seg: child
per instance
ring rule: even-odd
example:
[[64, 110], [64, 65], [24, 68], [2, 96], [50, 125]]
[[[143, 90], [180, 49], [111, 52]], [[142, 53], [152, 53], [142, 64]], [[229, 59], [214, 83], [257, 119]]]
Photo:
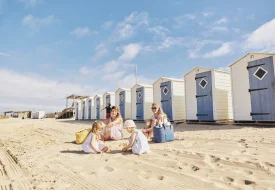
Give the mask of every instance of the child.
[[108, 147], [104, 145], [105, 144], [101, 141], [100, 140], [100, 134], [104, 127], [100, 121], [97, 121], [93, 124], [92, 129], [87, 138], [85, 142], [82, 144], [82, 148], [84, 152], [89, 153], [101, 153], [108, 151]]
[[132, 133], [130, 138], [129, 140], [129, 144], [121, 150], [124, 152], [131, 148], [133, 153], [135, 154], [139, 154], [148, 153], [150, 152], [150, 148], [147, 140], [144, 134], [140, 131], [136, 129], [135, 130], [136, 126], [133, 120], [126, 120], [124, 124], [124, 128], [130, 133]]

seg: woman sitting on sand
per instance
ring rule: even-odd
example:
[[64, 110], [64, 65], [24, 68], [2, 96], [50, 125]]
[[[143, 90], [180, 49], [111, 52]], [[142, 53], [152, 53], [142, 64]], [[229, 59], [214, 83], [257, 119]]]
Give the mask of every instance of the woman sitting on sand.
[[160, 124], [168, 122], [167, 121], [167, 115], [164, 113], [162, 109], [158, 104], [154, 103], [153, 103], [151, 108], [153, 113], [153, 114], [149, 121], [146, 122], [146, 129], [143, 129], [142, 131], [144, 135], [148, 138], [152, 138], [153, 134], [153, 127]]
[[107, 120], [103, 121], [106, 125], [105, 129], [101, 132], [101, 136], [102, 135], [104, 140], [119, 140], [123, 138], [122, 125], [123, 120], [122, 119], [119, 108], [117, 106], [113, 106], [111, 112], [111, 117], [106, 119]]

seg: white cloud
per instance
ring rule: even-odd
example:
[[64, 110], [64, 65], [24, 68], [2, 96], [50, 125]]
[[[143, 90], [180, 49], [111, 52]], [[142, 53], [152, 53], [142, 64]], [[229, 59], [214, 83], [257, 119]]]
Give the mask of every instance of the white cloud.
[[74, 29], [71, 33], [71, 34], [75, 35], [75, 36], [80, 38], [91, 35], [95, 34], [99, 34], [98, 33], [97, 31], [92, 31], [87, 27], [78, 27]]
[[133, 12], [121, 22], [117, 24], [114, 34], [114, 40], [121, 40], [129, 38], [135, 35], [136, 32], [139, 28], [146, 27], [149, 25], [148, 20], [148, 15], [146, 12], [136, 13], [138, 12]]
[[188, 50], [189, 58], [193, 58], [191, 59], [202, 57], [200, 53], [203, 48], [208, 45], [219, 44], [221, 43], [219, 41], [211, 40], [204, 40], [200, 41], [196, 40], [194, 42], [190, 43], [190, 46], [188, 47], [193, 47]]
[[[136, 83], [136, 78], [135, 74], [131, 74], [126, 76], [125, 77], [117, 82], [118, 87], [126, 88], [130, 88], [134, 86]], [[151, 84], [155, 81], [152, 79], [150, 79], [143, 76], [138, 76], [138, 83], [141, 84]]]
[[275, 51], [275, 18], [270, 21], [264, 24], [255, 30], [256, 31], [251, 32], [247, 38], [244, 43], [244, 48], [247, 49], [251, 49], [259, 51], [265, 51], [270, 52]]
[[104, 72], [109, 73], [116, 71], [120, 64], [118, 61], [114, 60], [113, 60], [111, 61], [110, 61], [104, 64]]
[[119, 71], [117, 72], [106, 74], [101, 78], [104, 80], [110, 80], [114, 81], [117, 80], [122, 77], [125, 73], [125, 71]]
[[206, 18], [211, 16], [215, 13], [211, 12], [202, 12], [202, 15]]
[[0, 97], [1, 101], [6, 103], [1, 104], [0, 111], [9, 110], [20, 110], [25, 109], [30, 110], [34, 109], [39, 110], [51, 111], [62, 110], [65, 106], [65, 98], [66, 96], [74, 93], [84, 95], [93, 95], [93, 90], [88, 86], [83, 86], [76, 84], [64, 82], [60, 82], [53, 80], [37, 75], [33, 73], [29, 73], [25, 74], [16, 72], [10, 70], [0, 69], [0, 73], [1, 79]]
[[149, 28], [148, 31], [154, 33], [158, 36], [162, 37], [163, 38], [167, 36], [167, 33], [171, 32], [169, 31], [170, 30], [162, 26], [154, 26], [156, 27]]
[[121, 61], [130, 61], [136, 57], [141, 50], [142, 46], [139, 44], [129, 44], [123, 47], [123, 49], [124, 52], [123, 53], [119, 58], [118, 60]]
[[227, 43], [223, 43], [219, 48], [212, 51], [208, 53], [204, 54], [204, 56], [202, 57], [207, 58], [213, 58], [223, 56], [228, 54], [232, 52], [233, 50], [233, 43], [229, 42], [225, 42]]
[[110, 29], [113, 25], [115, 23], [112, 21], [107, 21], [103, 23], [101, 27], [106, 30]]
[[0, 56], [11, 57], [11, 55], [3, 52], [0, 52]]
[[22, 25], [31, 27], [34, 30], [36, 30], [41, 26], [51, 25], [56, 19], [55, 18], [53, 15], [48, 16], [44, 18], [41, 18], [35, 17], [31, 14], [30, 14], [26, 16], [22, 19], [22, 22], [21, 20]]
[[84, 75], [88, 75], [93, 73], [93, 70], [88, 68], [89, 67], [84, 66], [79, 69], [80, 74]]
[[93, 57], [93, 61], [97, 61], [96, 60], [103, 57], [108, 54], [108, 49], [107, 49], [105, 44], [104, 43], [100, 43], [100, 44], [96, 46], [95, 51], [95, 56]]
[[230, 30], [226, 27], [222, 26], [215, 26], [211, 28], [211, 30], [216, 31], [226, 31]]
[[188, 21], [193, 20], [197, 17], [193, 14], [184, 14], [186, 15], [176, 17], [174, 18], [175, 24], [174, 23], [174, 28], [180, 28]]
[[225, 24], [229, 21], [228, 18], [224, 17], [220, 19], [215, 22], [215, 24], [221, 25], [219, 24]]
[[34, 6], [38, 3], [38, 0], [18, 0], [18, 2], [23, 3], [27, 6], [29, 7], [29, 6], [33, 7]]

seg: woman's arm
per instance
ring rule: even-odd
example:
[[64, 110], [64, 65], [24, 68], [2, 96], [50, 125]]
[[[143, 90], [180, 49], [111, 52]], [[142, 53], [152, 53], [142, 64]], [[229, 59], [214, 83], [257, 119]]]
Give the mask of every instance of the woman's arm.
[[152, 127], [156, 126], [156, 122], [157, 124], [156, 119], [154, 120], [151, 119], [151, 123], [150, 128], [154, 128]]
[[95, 152], [99, 153], [102, 151], [98, 149], [94, 146], [97, 140], [97, 135], [93, 134], [91, 140], [90, 144], [92, 148]]
[[106, 127], [106, 128], [110, 128], [117, 124], [121, 124], [122, 118], [121, 117], [117, 117], [114, 121], [110, 122]]
[[109, 119], [106, 119], [102, 121], [105, 125], [108, 125], [109, 121]]
[[122, 149], [122, 151], [126, 151], [133, 146], [134, 143], [137, 135], [137, 132], [134, 132], [131, 136], [131, 142], [129, 142], [129, 144]]

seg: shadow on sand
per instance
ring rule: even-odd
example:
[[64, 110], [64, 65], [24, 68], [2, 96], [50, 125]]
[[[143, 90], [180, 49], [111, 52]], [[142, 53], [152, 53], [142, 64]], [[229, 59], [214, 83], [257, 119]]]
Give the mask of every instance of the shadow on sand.
[[64, 151], [60, 151], [60, 153], [67, 153], [80, 154], [90, 154], [88, 153], [83, 152], [85, 151], [79, 150], [68, 150]]

